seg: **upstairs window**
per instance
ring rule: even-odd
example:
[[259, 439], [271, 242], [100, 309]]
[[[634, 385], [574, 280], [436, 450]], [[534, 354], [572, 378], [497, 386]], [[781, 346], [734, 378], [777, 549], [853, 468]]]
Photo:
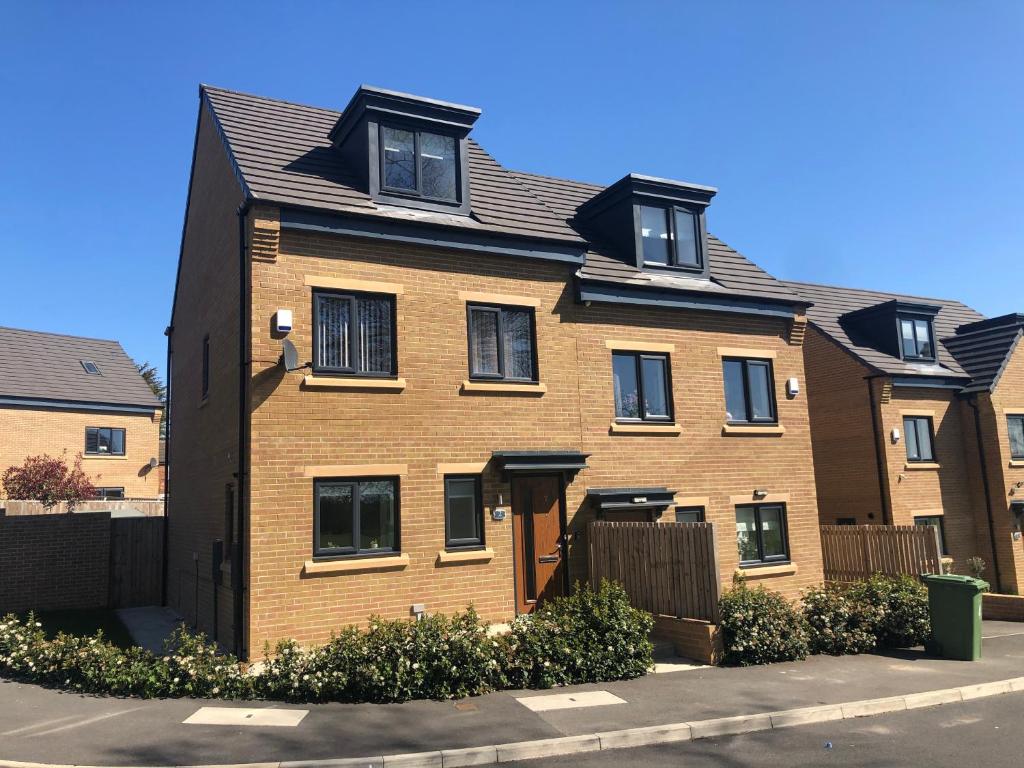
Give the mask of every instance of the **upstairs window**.
[[616, 420], [625, 422], [638, 421], [669, 422], [673, 421], [669, 364], [668, 355], [631, 352], [614, 352], [613, 357], [613, 379]]
[[702, 270], [701, 239], [699, 217], [691, 211], [677, 207], [668, 208], [640, 205], [640, 220], [643, 260], [645, 265], [675, 267], [691, 270]]
[[1012, 460], [1024, 460], [1024, 414], [1021, 415], [1012, 415], [1008, 416], [1008, 429]]
[[928, 417], [905, 417], [903, 421], [905, 437], [907, 462], [934, 462], [933, 441], [933, 432], [932, 419]]
[[476, 379], [536, 382], [535, 321], [533, 310], [529, 308], [470, 304], [468, 308], [468, 326], [470, 377]]
[[912, 360], [935, 360], [935, 355], [932, 328], [932, 324], [929, 320], [901, 317], [899, 321], [900, 327], [902, 358]]
[[314, 372], [341, 375], [368, 376], [393, 376], [397, 374], [395, 351], [396, 347], [394, 314], [395, 310], [394, 297], [374, 294], [345, 294], [316, 291], [313, 296], [314, 300], [313, 366]]
[[87, 374], [94, 375], [100, 375], [100, 371], [97, 365], [93, 361], [87, 360], [81, 360], [80, 362], [83, 368]]
[[125, 455], [125, 430], [121, 428], [102, 428], [90, 427], [85, 430], [85, 455], [106, 455], [121, 456]]
[[726, 419], [731, 424], [773, 424], [777, 421], [772, 364], [770, 360], [752, 359], [723, 359], [723, 372], [726, 406]]
[[410, 130], [388, 126], [380, 126], [381, 166], [381, 188], [385, 191], [443, 201], [456, 202], [458, 185], [458, 141], [453, 137], [424, 131]]

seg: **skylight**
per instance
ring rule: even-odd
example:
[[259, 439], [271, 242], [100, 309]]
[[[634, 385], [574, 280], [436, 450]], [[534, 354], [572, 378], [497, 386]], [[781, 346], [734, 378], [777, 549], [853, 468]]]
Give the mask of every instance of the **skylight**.
[[86, 373], [92, 375], [100, 375], [100, 371], [97, 365], [93, 361], [85, 360], [80, 360], [81, 364]]

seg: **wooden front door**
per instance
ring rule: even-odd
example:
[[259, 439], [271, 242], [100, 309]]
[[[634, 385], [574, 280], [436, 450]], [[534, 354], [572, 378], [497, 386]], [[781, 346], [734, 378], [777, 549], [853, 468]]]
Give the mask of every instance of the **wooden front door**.
[[515, 477], [512, 482], [512, 502], [513, 524], [516, 552], [516, 607], [518, 613], [531, 613], [539, 602], [564, 594], [565, 574], [564, 518], [561, 479], [558, 475]]

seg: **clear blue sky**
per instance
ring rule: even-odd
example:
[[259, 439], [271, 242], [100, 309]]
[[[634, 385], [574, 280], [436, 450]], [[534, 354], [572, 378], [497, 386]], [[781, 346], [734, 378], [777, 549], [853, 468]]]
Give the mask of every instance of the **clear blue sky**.
[[200, 82], [340, 109], [360, 82], [480, 106], [484, 113], [473, 134], [508, 167], [596, 182], [612, 182], [631, 170], [713, 185], [721, 189], [709, 212], [709, 229], [777, 276], [961, 299], [988, 315], [1024, 309], [1021, 274], [1024, 228], [1024, 2], [571, 2], [205, 3], [32, 2], [0, 0], [0, 325], [119, 339], [132, 356], [164, 366], [164, 329], [169, 318]]

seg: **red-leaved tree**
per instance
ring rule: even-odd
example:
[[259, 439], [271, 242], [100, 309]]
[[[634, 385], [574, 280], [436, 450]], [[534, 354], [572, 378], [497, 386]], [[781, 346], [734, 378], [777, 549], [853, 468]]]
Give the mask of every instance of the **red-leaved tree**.
[[69, 514], [81, 502], [95, 496], [95, 487], [81, 467], [81, 455], [77, 455], [70, 467], [64, 458], [45, 455], [28, 457], [22, 465], [9, 467], [3, 474], [2, 482], [8, 499], [39, 501], [47, 511], [61, 502], [66, 503]]

